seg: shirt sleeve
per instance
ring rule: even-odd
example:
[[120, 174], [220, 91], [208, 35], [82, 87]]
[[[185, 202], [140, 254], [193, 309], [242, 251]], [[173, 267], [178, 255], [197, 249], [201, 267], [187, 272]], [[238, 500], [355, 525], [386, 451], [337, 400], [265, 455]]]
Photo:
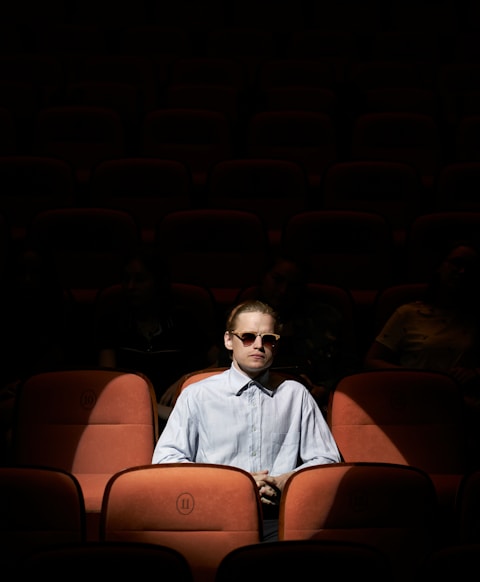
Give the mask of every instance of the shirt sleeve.
[[157, 442], [152, 459], [152, 464], [156, 464], [182, 462], [195, 462], [198, 438], [198, 428], [195, 419], [195, 415], [191, 415], [187, 399], [180, 394], [170, 415], [168, 421]]
[[320, 409], [312, 396], [306, 391], [303, 404], [302, 432], [300, 450], [300, 459], [296, 470], [310, 466], [341, 462], [341, 455], [330, 429]]

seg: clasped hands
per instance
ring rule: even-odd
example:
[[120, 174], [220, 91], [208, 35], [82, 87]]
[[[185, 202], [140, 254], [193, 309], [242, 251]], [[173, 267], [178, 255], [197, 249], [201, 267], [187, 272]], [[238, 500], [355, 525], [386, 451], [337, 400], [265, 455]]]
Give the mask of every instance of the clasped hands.
[[268, 475], [268, 470], [264, 470], [252, 473], [258, 487], [262, 503], [269, 505], [278, 505], [280, 498], [282, 485], [283, 485], [281, 477], [279, 478]]

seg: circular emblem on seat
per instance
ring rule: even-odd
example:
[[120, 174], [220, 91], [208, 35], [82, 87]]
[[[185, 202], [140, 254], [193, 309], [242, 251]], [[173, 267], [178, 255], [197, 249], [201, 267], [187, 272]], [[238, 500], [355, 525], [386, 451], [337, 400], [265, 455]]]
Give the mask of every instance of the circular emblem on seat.
[[190, 514], [193, 510], [195, 505], [193, 496], [188, 493], [182, 493], [177, 499], [177, 508], [178, 512], [184, 515]]
[[82, 393], [81, 398], [81, 406], [86, 409], [92, 409], [95, 405], [97, 400], [96, 393], [92, 390], [87, 390]]

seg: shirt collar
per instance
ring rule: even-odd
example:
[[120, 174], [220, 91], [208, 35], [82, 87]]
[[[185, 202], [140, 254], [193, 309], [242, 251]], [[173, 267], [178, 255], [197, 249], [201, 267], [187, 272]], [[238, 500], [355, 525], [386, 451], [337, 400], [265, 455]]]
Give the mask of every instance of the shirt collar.
[[269, 375], [269, 370], [264, 371], [261, 375], [254, 379], [250, 378], [236, 368], [232, 363], [231, 367], [232, 381], [236, 396], [240, 396], [248, 387], [254, 385], [260, 389], [269, 396], [273, 397], [275, 390], [268, 388], [270, 373]]

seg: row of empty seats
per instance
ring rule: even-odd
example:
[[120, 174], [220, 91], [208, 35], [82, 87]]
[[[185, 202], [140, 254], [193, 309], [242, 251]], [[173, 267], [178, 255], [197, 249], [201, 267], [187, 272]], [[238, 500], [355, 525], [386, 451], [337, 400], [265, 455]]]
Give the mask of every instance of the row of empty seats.
[[[58, 544], [76, 543], [84, 544], [98, 541], [166, 545], [185, 556], [197, 582], [212, 581], [222, 560], [232, 549], [262, 542], [261, 507], [256, 486], [251, 476], [236, 468], [193, 464], [151, 466], [149, 459], [156, 437], [155, 416], [152, 412], [151, 389], [144, 377], [120, 371], [80, 370], [39, 375], [28, 380], [19, 395], [14, 436], [13, 464], [0, 468], [2, 557], [3, 564], [19, 572], [21, 566], [35, 567], [35, 550]], [[469, 469], [464, 457], [460, 396], [457, 385], [445, 375], [426, 372], [389, 370], [351, 375], [339, 384], [330, 407], [329, 421], [345, 462], [310, 468], [297, 472], [286, 486], [280, 507], [279, 540], [316, 540], [367, 545], [384, 556], [383, 563], [395, 581], [422, 572], [437, 552], [478, 543], [480, 517], [478, 501], [479, 471]], [[335, 567], [353, 567], [356, 562]], [[27, 560], [33, 550], [33, 563]]]
[[463, 116], [478, 114], [478, 60], [453, 61], [439, 63], [425, 56], [395, 58], [383, 53], [374, 58], [353, 60], [346, 68], [341, 81], [333, 58], [318, 59], [311, 55], [261, 59], [250, 74], [245, 63], [235, 56], [221, 55], [207, 57], [197, 55], [172, 57], [166, 64], [157, 57], [132, 54], [74, 54], [65, 63], [61, 56], [49, 53], [0, 53], [0, 70], [3, 90], [0, 103], [4, 107], [11, 108], [19, 119], [30, 119], [43, 108], [62, 105], [102, 105], [114, 108], [125, 122], [138, 122], [143, 114], [152, 110], [169, 107], [183, 107], [218, 110], [226, 114], [231, 123], [262, 110], [301, 109], [329, 113], [339, 113], [349, 118], [364, 112], [394, 110], [430, 114], [438, 121], [450, 125]]
[[[359, 160], [328, 163], [318, 177], [318, 185], [311, 189], [307, 173], [302, 162], [272, 157], [238, 158], [213, 162], [213, 158], [197, 173], [192, 172], [192, 165], [186, 158], [182, 161], [159, 157], [132, 157], [104, 160], [92, 165], [88, 178], [80, 191], [73, 165], [53, 155], [43, 156], [12, 155], [0, 157], [0, 209], [13, 230], [13, 237], [19, 240], [25, 236], [28, 223], [35, 214], [46, 209], [77, 206], [113, 208], [129, 212], [136, 221], [146, 242], [152, 242], [155, 225], [169, 211], [203, 208], [220, 208], [253, 211], [259, 215], [268, 231], [271, 244], [278, 244], [281, 227], [292, 214], [313, 210], [360, 210], [379, 214], [393, 231], [396, 244], [403, 245], [406, 231], [416, 217], [430, 212], [479, 210], [480, 206], [476, 193], [480, 179], [480, 161], [445, 164], [433, 177], [432, 188], [426, 189], [416, 168], [411, 163], [388, 160]], [[195, 181], [204, 184], [201, 193], [195, 186]], [[183, 152], [185, 157], [195, 154], [187, 149]]]
[[[478, 544], [478, 502], [479, 472], [470, 473], [463, 478], [456, 508], [459, 520], [459, 542], [442, 545], [436, 541], [435, 495], [427, 475], [416, 468], [385, 463], [346, 463], [300, 470], [287, 484], [281, 504], [279, 542], [262, 542], [261, 506], [253, 478], [241, 469], [216, 465], [194, 464], [138, 466], [119, 471], [108, 482], [102, 507], [100, 538], [87, 541], [84, 528], [84, 499], [73, 474], [56, 469], [37, 467], [0, 467], [0, 488], [9, 501], [0, 532], [2, 543], [3, 572], [17, 575], [24, 571], [48, 571], [57, 580], [73, 567], [85, 572], [97, 562], [121, 573], [121, 568], [151, 568], [150, 554], [158, 560], [157, 566], [168, 579], [169, 569], [181, 566], [188, 575], [185, 579], [199, 582], [234, 580], [252, 564], [242, 563], [253, 550], [257, 560], [268, 560], [260, 570], [272, 574], [288, 564], [287, 560], [301, 558], [304, 551], [310, 556], [309, 562], [338, 573], [368, 573], [375, 580], [401, 580], [404, 575], [419, 581], [430, 561], [445, 552]], [[211, 495], [211, 488], [219, 489], [215, 499]], [[281, 560], [274, 565], [269, 558]], [[236, 509], [226, 512], [225, 505]], [[255, 571], [256, 580], [261, 572]]]
[[[80, 185], [85, 184], [97, 164], [104, 160], [134, 157], [148, 157], [174, 160], [187, 164], [197, 189], [205, 188], [208, 171], [217, 162], [238, 158], [269, 158], [287, 160], [300, 164], [306, 173], [309, 188], [317, 189], [323, 172], [334, 162], [353, 161], [386, 161], [410, 164], [419, 175], [425, 187], [430, 189], [434, 179], [443, 166], [453, 163], [479, 161], [479, 116], [474, 114], [462, 116], [451, 129], [446, 129], [428, 113], [392, 110], [361, 113], [349, 123], [344, 117], [340, 123], [329, 112], [309, 110], [299, 103], [298, 108], [256, 112], [234, 128], [226, 113], [206, 106], [181, 103], [147, 112], [130, 129], [113, 106], [98, 104], [62, 105], [43, 108], [22, 126], [9, 107], [0, 108], [0, 122], [2, 129], [1, 156], [30, 155], [60, 158], [70, 164]], [[224, 94], [220, 94], [220, 103], [225, 104]], [[196, 87], [190, 91], [196, 95]]]
[[[216, 207], [170, 211], [157, 219], [150, 215], [153, 231], [151, 245], [158, 245], [168, 260], [173, 282], [202, 285], [210, 288], [222, 304], [229, 304], [240, 289], [258, 283], [270, 251], [281, 251], [308, 263], [308, 282], [335, 285], [346, 288], [360, 301], [363, 293], [369, 301], [377, 291], [394, 284], [426, 282], [447, 244], [465, 238], [478, 243], [480, 211], [446, 211], [423, 214], [412, 220], [406, 228], [404, 245], [400, 249], [395, 245], [394, 232], [385, 217], [365, 210], [325, 209], [294, 212], [279, 225], [278, 246], [271, 245], [268, 227], [261, 216], [252, 210]], [[26, 241], [35, 248], [53, 256], [64, 289], [95, 290], [120, 281], [123, 257], [142, 240], [140, 223], [131, 213], [124, 210], [104, 207], [57, 207], [35, 213], [26, 224]], [[3, 215], [2, 234], [3, 272], [14, 242], [9, 219]]]

